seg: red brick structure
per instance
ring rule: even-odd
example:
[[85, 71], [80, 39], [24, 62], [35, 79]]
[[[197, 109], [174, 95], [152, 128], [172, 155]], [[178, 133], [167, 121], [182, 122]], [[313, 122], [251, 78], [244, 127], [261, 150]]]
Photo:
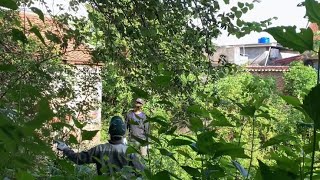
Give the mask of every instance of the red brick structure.
[[[49, 16], [45, 16], [42, 21], [37, 14], [30, 12], [20, 12], [19, 15], [22, 22], [26, 28], [26, 36], [38, 40], [40, 45], [42, 43], [30, 30], [34, 25], [37, 26], [47, 46], [53, 48], [55, 52], [58, 52], [62, 54], [61, 58], [63, 63], [67, 65], [71, 65], [75, 72], [75, 77], [72, 78], [77, 82], [73, 88], [74, 92], [78, 95], [67, 104], [72, 109], [78, 103], [82, 101], [90, 101], [88, 97], [83, 97], [82, 93], [83, 93], [84, 82], [88, 76], [91, 76], [87, 79], [95, 79], [95, 81], [90, 81], [91, 85], [96, 87], [98, 90], [85, 90], [89, 97], [101, 103], [102, 88], [102, 84], [100, 74], [100, 69], [103, 64], [99, 63], [94, 63], [92, 59], [91, 53], [91, 49], [85, 44], [81, 44], [76, 46], [74, 41], [72, 39], [67, 42], [66, 46], [62, 47], [58, 44], [56, 44], [47, 39], [45, 33], [51, 33], [60, 39], [61, 42], [63, 42], [63, 36], [68, 29], [65, 25], [61, 25]], [[88, 124], [85, 127], [86, 130], [101, 130], [101, 109], [99, 105], [97, 108], [85, 114], [78, 112], [74, 112], [76, 115], [78, 121]], [[99, 132], [89, 144], [96, 144], [100, 142], [100, 134]], [[73, 132], [66, 130], [68, 135], [73, 135], [79, 138], [79, 129]], [[72, 125], [74, 125], [71, 115], [66, 115], [65, 122], [69, 123]], [[62, 120], [58, 118], [53, 118], [52, 123], [58, 122]], [[29, 22], [31, 22], [31, 27], [29, 23]], [[88, 144], [84, 144], [85, 146]]]
[[256, 75], [262, 77], [271, 77], [275, 79], [277, 89], [281, 91], [284, 89], [285, 81], [284, 83], [283, 73], [288, 71], [289, 70], [289, 66], [247, 66], [247, 70], [254, 75]]

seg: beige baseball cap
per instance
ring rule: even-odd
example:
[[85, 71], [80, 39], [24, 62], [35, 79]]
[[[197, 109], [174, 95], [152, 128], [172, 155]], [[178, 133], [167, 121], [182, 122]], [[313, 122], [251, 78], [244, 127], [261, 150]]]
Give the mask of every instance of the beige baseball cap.
[[145, 103], [143, 99], [139, 98], [137, 98], [135, 102], [136, 102], [136, 105], [141, 105], [141, 106], [145, 104], [143, 103]]

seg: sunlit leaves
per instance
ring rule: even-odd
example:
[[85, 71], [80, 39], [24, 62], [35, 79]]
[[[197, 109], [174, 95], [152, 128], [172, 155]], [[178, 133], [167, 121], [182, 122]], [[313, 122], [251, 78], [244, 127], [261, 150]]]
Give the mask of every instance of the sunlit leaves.
[[266, 29], [265, 31], [269, 33], [275, 38], [277, 42], [286, 47], [291, 48], [291, 49], [299, 52], [302, 53], [308, 50], [313, 50], [313, 33], [311, 29], [310, 28], [306, 29], [300, 29], [301, 32], [298, 33], [295, 26], [282, 26], [278, 27], [274, 27]]
[[291, 141], [295, 141], [296, 139], [297, 138], [293, 136], [288, 134], [280, 134], [276, 136], [271, 138], [265, 142], [262, 146], [262, 148], [266, 148], [266, 147], [274, 145], [277, 145], [281, 143], [289, 143]]

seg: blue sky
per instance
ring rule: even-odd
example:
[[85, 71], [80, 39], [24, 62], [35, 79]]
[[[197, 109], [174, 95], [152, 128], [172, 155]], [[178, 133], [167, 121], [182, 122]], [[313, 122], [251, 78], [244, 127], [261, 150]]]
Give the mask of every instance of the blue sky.
[[[259, 21], [267, 19], [271, 17], [278, 17], [278, 20], [274, 20], [271, 26], [290, 25], [294, 25], [298, 27], [298, 28], [302, 28], [307, 26], [307, 20], [303, 18], [305, 14], [305, 7], [297, 7], [297, 4], [304, 0], [261, 0], [261, 3], [256, 3], [254, 9], [250, 11], [243, 16], [244, 20], [253, 21]], [[248, 43], [257, 43], [260, 37], [268, 37], [271, 39], [271, 43], [275, 41], [270, 35], [264, 32], [260, 33], [252, 33], [238, 40], [235, 36], [228, 36], [226, 32], [225, 32], [217, 39], [213, 41], [219, 45], [245, 44]], [[53, 5], [62, 4], [68, 10], [68, 0], [46, 0], [46, 1], [51, 9], [54, 9], [54, 14], [59, 12], [58, 8]], [[230, 0], [230, 5], [222, 7], [222, 11], [229, 11], [230, 7], [237, 4], [238, 0]], [[77, 14], [80, 15], [86, 15], [85, 7], [81, 7]], [[253, 0], [242, 0], [242, 2], [250, 2]], [[37, 6], [42, 9], [41, 6]]]

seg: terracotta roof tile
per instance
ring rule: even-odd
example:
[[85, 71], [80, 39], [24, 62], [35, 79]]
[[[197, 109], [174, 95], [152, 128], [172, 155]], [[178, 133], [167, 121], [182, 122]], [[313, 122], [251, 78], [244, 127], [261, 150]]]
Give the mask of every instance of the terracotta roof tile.
[[246, 66], [246, 69], [250, 72], [267, 72], [265, 71], [270, 72], [284, 72], [289, 70], [289, 66]]
[[[28, 18], [33, 25], [37, 25], [41, 31], [41, 32], [44, 38], [44, 34], [47, 30], [53, 33], [59, 37], [62, 37], [64, 29], [67, 29], [67, 27], [64, 27], [56, 21], [50, 17], [49, 16], [45, 16], [44, 18], [44, 22], [39, 18], [37, 14], [30, 12], [20, 12], [19, 15], [22, 20], [26, 17], [26, 29], [28, 30], [31, 28], [27, 20]], [[63, 58], [64, 61], [69, 64], [79, 65], [83, 64], [88, 65], [103, 65], [100, 63], [93, 63], [92, 61], [92, 57], [90, 53], [90, 48], [86, 45], [82, 44], [74, 49], [75, 43], [71, 41], [68, 42], [68, 47], [64, 50], [65, 52]], [[45, 39], [45, 42], [49, 44], [51, 42], [47, 39]]]
[[296, 61], [304, 60], [304, 56], [302, 55], [298, 55], [296, 56], [291, 57], [275, 60], [272, 62], [273, 65], [278, 66], [289, 65], [291, 62]]

